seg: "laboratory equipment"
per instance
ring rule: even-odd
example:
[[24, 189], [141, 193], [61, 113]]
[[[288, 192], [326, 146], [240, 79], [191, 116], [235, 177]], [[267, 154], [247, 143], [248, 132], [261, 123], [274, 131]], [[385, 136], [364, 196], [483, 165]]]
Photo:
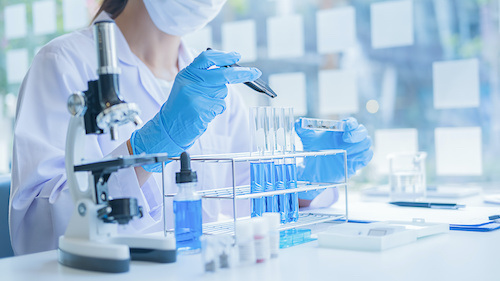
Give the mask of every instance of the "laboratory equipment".
[[[290, 155], [295, 152], [294, 115], [293, 108], [289, 107], [277, 108], [278, 116], [282, 119], [277, 123], [281, 123], [277, 132], [278, 145], [277, 148], [281, 150], [283, 155]], [[290, 190], [297, 189], [297, 180], [296, 157], [284, 157], [284, 174], [285, 188]], [[285, 207], [288, 209], [284, 212], [285, 222], [294, 222], [298, 220], [299, 210], [298, 193], [289, 193], [285, 195]]]
[[200, 238], [202, 234], [202, 203], [200, 195], [196, 193], [197, 181], [197, 176], [196, 172], [191, 170], [190, 158], [187, 152], [183, 152], [180, 158], [181, 164], [181, 168], [180, 172], [176, 173], [176, 183], [178, 187], [178, 193], [174, 196], [173, 205], [175, 220], [175, 233], [177, 248], [179, 251], [192, 252], [198, 251], [201, 247]]
[[[287, 123], [289, 121], [290, 108], [275, 107], [277, 108], [273, 108], [274, 112], [275, 147], [275, 154], [284, 154], [288, 152], [293, 152], [291, 141], [293, 141], [293, 135], [291, 138], [288, 131], [291, 127]], [[282, 158], [284, 159], [275, 159], [275, 190], [282, 190], [290, 188], [289, 171], [289, 165], [294, 163], [293, 159]], [[291, 205], [290, 195], [284, 194], [276, 195], [277, 201], [276, 200], [277, 206], [276, 211], [280, 213], [281, 217], [281, 223], [285, 223], [289, 221], [289, 212], [291, 208], [290, 203]], [[292, 119], [293, 117], [293, 109], [292, 111]]]
[[[278, 97], [277, 96], [277, 94], [261, 79], [259, 78], [255, 80], [250, 82], [244, 82], [244, 84], [255, 91], [262, 93], [272, 98]], [[239, 64], [235, 63], [234, 64], [227, 66], [222, 66], [225, 67], [241, 67]], [[207, 48], [207, 50], [212, 50], [211, 48]]]
[[252, 221], [248, 220], [242, 220], [236, 222], [236, 242], [238, 247], [239, 259], [239, 263], [243, 265], [253, 264], [256, 260], [256, 256], [254, 238], [254, 227]]
[[415, 219], [412, 221], [392, 221], [362, 224], [342, 224], [330, 227], [327, 231], [318, 233], [318, 243], [319, 247], [353, 250], [380, 251], [415, 242], [417, 239], [433, 235], [447, 233], [449, 232], [449, 224], [441, 223], [428, 223], [421, 219]]
[[204, 270], [207, 272], [215, 272], [219, 268], [219, 264], [218, 253], [219, 253], [217, 237], [209, 235], [203, 235], [200, 239], [201, 243], [202, 257]]
[[[272, 155], [274, 151], [274, 134], [273, 109], [270, 107], [254, 107], [250, 109], [250, 126], [252, 134], [251, 143], [252, 147], [257, 150], [256, 155]], [[252, 193], [257, 193], [273, 191], [275, 188], [275, 169], [273, 160], [260, 160], [250, 162], [251, 187]], [[277, 205], [275, 196], [268, 196], [266, 197], [252, 199], [251, 203], [252, 207], [252, 217], [261, 216], [263, 212], [275, 212]]]
[[263, 263], [270, 259], [271, 255], [270, 246], [269, 233], [269, 229], [267, 220], [262, 217], [256, 217], [251, 219], [252, 223], [253, 223], [254, 235], [255, 250], [256, 256], [256, 263]]
[[94, 29], [98, 61], [98, 80], [88, 82], [88, 91], [71, 94], [68, 100], [68, 109], [72, 115], [67, 133], [65, 157], [67, 184], [75, 204], [74, 210], [64, 235], [59, 238], [58, 262], [66, 266], [87, 270], [107, 272], [125, 272], [129, 270], [130, 259], [167, 263], [176, 261], [175, 239], [171, 237], [148, 237], [136, 235], [117, 235], [117, 225], [126, 226], [130, 220], [142, 217], [143, 211], [136, 198], [125, 198], [113, 199], [108, 197], [108, 180], [111, 174], [123, 168], [167, 161], [167, 154], [130, 156], [110, 158], [95, 162], [85, 162], [84, 158], [86, 134], [97, 134], [110, 133], [113, 140], [117, 138], [117, 127], [129, 122], [140, 123], [139, 110], [135, 104], [127, 103], [121, 98], [118, 86], [119, 72], [114, 37], [115, 24], [111, 21], [95, 22]]
[[[244, 84], [256, 91], [264, 94], [272, 98], [278, 97], [277, 96], [277, 94], [261, 79], [259, 78], [254, 81], [250, 82], [245, 82]], [[230, 67], [242, 67], [236, 63], [229, 66]]]
[[263, 218], [267, 221], [269, 230], [269, 232], [270, 254], [271, 258], [276, 258], [279, 256], [280, 240], [280, 234], [279, 230], [281, 217], [279, 213], [264, 213]]
[[395, 153], [388, 155], [389, 163], [389, 177], [390, 195], [391, 201], [419, 201], [426, 197], [426, 179], [425, 162], [427, 154], [423, 152], [410, 153], [402, 152], [400, 153]]
[[340, 131], [340, 132], [344, 131], [345, 122], [340, 120], [330, 120], [324, 119], [306, 118], [302, 117], [300, 118], [301, 126], [304, 129], [316, 130], [331, 131]]
[[296, 229], [291, 229], [285, 230], [280, 232], [280, 239], [279, 248], [286, 248], [314, 241], [317, 239], [311, 237], [312, 233], [310, 229], [294, 228]]

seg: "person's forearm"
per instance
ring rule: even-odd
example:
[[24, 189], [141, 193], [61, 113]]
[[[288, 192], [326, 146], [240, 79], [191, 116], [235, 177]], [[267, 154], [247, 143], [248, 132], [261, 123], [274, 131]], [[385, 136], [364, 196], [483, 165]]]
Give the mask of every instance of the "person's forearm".
[[[144, 183], [148, 180], [152, 173], [148, 172], [141, 166], [136, 166], [138, 167], [134, 167], [138, 182], [139, 182], [139, 186], [141, 186], [142, 187]], [[127, 147], [130, 155], [133, 155], [133, 151], [131, 145], [130, 140], [131, 139], [127, 140]]]

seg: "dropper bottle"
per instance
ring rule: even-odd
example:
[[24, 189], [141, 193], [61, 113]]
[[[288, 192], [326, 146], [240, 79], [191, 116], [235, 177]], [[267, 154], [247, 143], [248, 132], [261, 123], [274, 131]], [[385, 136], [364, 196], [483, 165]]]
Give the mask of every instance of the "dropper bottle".
[[183, 152], [180, 157], [181, 164], [181, 168], [180, 172], [176, 173], [176, 181], [178, 188], [178, 192], [174, 197], [173, 207], [175, 216], [175, 234], [178, 251], [199, 252], [201, 248], [200, 238], [202, 234], [202, 207], [201, 196], [196, 192], [197, 188], [197, 176], [196, 172], [191, 170], [189, 153]]

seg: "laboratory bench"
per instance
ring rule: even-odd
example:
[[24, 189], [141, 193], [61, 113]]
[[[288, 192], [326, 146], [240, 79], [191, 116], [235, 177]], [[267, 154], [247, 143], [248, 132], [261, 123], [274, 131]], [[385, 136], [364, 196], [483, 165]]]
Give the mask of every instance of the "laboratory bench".
[[[373, 252], [320, 248], [317, 241], [279, 250], [279, 258], [270, 260], [266, 263], [247, 266], [240, 266], [228, 269], [220, 269], [214, 273], [204, 273], [201, 254], [189, 255], [179, 255], [176, 264], [160, 264], [147, 262], [131, 261], [130, 272], [117, 274], [92, 272], [69, 268], [57, 263], [57, 250], [9, 258], [0, 259], [0, 280], [35, 280], [39, 281], [74, 280], [135, 280], [236, 280], [240, 281], [253, 280], [385, 280], [500, 280], [500, 273], [496, 270], [500, 261], [500, 230], [488, 232], [451, 231], [448, 233], [422, 238], [413, 243], [379, 252]], [[349, 200], [350, 206], [372, 203], [353, 193]], [[332, 223], [324, 223], [313, 227], [313, 234], [315, 229], [324, 229]], [[468, 202], [477, 202], [479, 206], [480, 199], [469, 197]], [[342, 207], [338, 204], [335, 208]]]

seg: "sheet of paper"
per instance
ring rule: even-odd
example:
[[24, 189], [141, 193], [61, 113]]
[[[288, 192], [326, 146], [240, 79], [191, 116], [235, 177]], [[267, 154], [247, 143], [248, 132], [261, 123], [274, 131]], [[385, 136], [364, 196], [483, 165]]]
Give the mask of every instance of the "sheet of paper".
[[356, 74], [354, 71], [346, 70], [324, 70], [319, 72], [319, 110], [321, 115], [326, 116], [334, 114], [345, 114], [356, 113], [359, 111], [358, 92], [356, 78]]
[[404, 46], [412, 45], [414, 41], [413, 5], [413, 0], [406, 0], [402, 1], [377, 2], [371, 5], [371, 24], [372, 46], [374, 48], [384, 48]]
[[[407, 221], [411, 221], [415, 218], [423, 219], [427, 222], [440, 223], [467, 225], [475, 225], [488, 222], [488, 217], [492, 215], [498, 214], [498, 207], [480, 207], [466, 206], [466, 208], [455, 210], [424, 208], [418, 208], [402, 207], [380, 202], [356, 202], [356, 204], [349, 204], [349, 220], [372, 221], [386, 221], [390, 220]], [[323, 213], [336, 214], [345, 212], [343, 204], [340, 199], [338, 206], [337, 203], [330, 208], [310, 211], [316, 213]]]
[[436, 128], [435, 131], [436, 168], [437, 175], [472, 176], [478, 176], [482, 174], [482, 133], [480, 127], [464, 127], [460, 128]]
[[290, 15], [286, 16], [269, 18], [267, 21], [267, 25], [268, 57], [271, 59], [296, 58], [304, 55], [304, 30], [303, 19], [301, 15]]
[[57, 30], [57, 25], [56, 4], [54, 0], [45, 0], [41, 1], [33, 2], [33, 10], [32, 8], [33, 16], [33, 31], [35, 35], [39, 35], [55, 33]]
[[84, 27], [89, 24], [90, 21], [85, 0], [63, 0], [63, 25], [65, 31], [69, 31], [77, 29]]
[[8, 83], [19, 83], [23, 80], [26, 73], [28, 69], [29, 62], [28, 61], [28, 49], [17, 49], [11, 50], [6, 52], [6, 61], [7, 79]]
[[240, 62], [251, 62], [257, 60], [257, 49], [256, 28], [256, 24], [254, 20], [243, 20], [245, 21], [230, 22], [222, 24], [222, 46], [223, 50], [228, 51], [234, 51], [239, 52], [242, 56]]
[[317, 22], [317, 43], [318, 53], [323, 54], [344, 51], [352, 47], [356, 44], [356, 36], [355, 9], [352, 7], [347, 7], [343, 8], [326, 10], [322, 10], [318, 11], [316, 16]]
[[187, 35], [183, 37], [183, 41], [189, 49], [190, 48], [191, 48], [197, 51], [196, 52], [200, 53], [205, 50], [209, 47], [213, 47], [212, 34], [212, 27], [210, 26], [206, 26], [200, 30], [194, 32]]
[[437, 109], [478, 107], [480, 103], [479, 63], [477, 59], [466, 59], [468, 60], [463, 60], [436, 62], [433, 65], [433, 79], [434, 101], [434, 107]]
[[381, 174], [388, 174], [389, 170], [389, 163], [387, 159], [387, 156], [392, 153], [403, 152], [418, 152], [418, 133], [417, 129], [409, 128], [404, 128], [402, 129], [384, 129], [375, 131], [374, 148], [374, 156], [371, 165], [374, 165], [377, 171]]
[[302, 116], [307, 114], [306, 82], [306, 78], [305, 73], [301, 72], [296, 72], [294, 73], [288, 73], [274, 74], [269, 76], [269, 86], [275, 91], [278, 96], [275, 98], [270, 100], [272, 106], [293, 107], [294, 111], [294, 115]]
[[25, 37], [27, 33], [27, 25], [26, 4], [17, 4], [13, 5], [5, 6], [4, 11], [4, 24], [5, 31], [4, 29], [6, 39], [12, 39]]

